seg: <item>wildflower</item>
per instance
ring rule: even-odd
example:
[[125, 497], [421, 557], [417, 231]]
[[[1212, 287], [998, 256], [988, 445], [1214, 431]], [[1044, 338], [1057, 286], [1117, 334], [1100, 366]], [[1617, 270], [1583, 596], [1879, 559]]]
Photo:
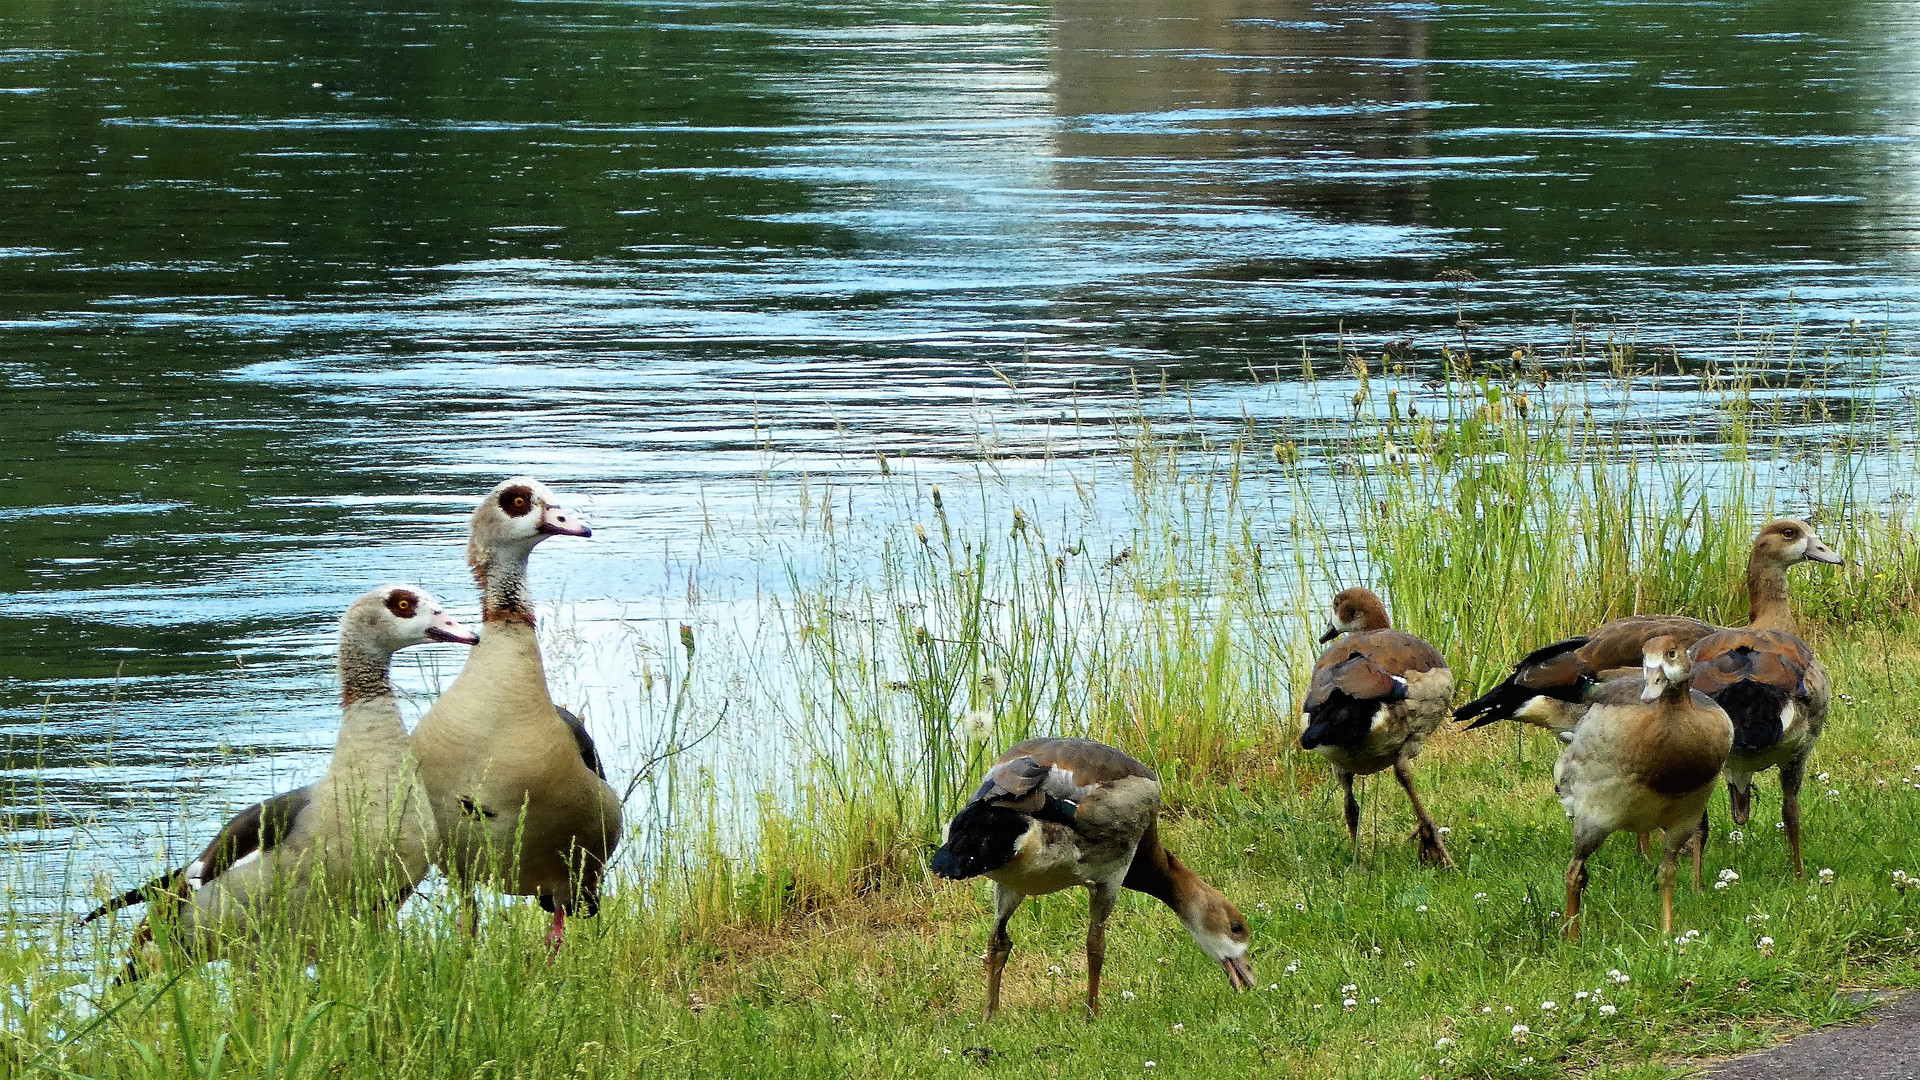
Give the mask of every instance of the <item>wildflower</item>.
[[1358, 1003], [1357, 999], [1351, 997], [1343, 998], [1343, 1008], [1350, 1010], [1356, 1007]]
[[1297, 903], [1294, 905], [1297, 912], [1306, 912], [1306, 907], [1304, 903]]
[[1268, 988], [1269, 991], [1277, 991], [1279, 988], [1278, 983], [1271, 983]]
[[1573, 996], [1573, 1000], [1577, 1003], [1587, 999], [1591, 996], [1588, 991], [1581, 990], [1583, 991], [1577, 991]]
[[1740, 876], [1735, 870], [1728, 868], [1720, 871], [1718, 875], [1718, 879], [1730, 884], [1738, 881]]
[[1445, 837], [1451, 835], [1453, 830], [1448, 826], [1437, 826], [1436, 831], [1437, 835], [1444, 838]]
[[1445, 1050], [1455, 1045], [1455, 1039], [1448, 1037], [1442, 1037], [1436, 1040], [1435, 1045], [1435, 1050]]
[[1508, 1014], [1512, 1014], [1514, 1010], [1512, 1006], [1503, 1006], [1503, 1011]]
[[1817, 873], [1818, 881], [1822, 884], [1827, 884], [1833, 882], [1836, 873], [1830, 868], [1823, 868]]
[[969, 709], [963, 716], [959, 725], [962, 735], [967, 741], [977, 743], [986, 741], [992, 734], [994, 726], [994, 716], [990, 709]]
[[1824, 784], [1830, 782], [1831, 774], [1827, 772], [1822, 772], [1816, 775], [1817, 782]]
[[1152, 1069], [1156, 1067], [1156, 1062], [1152, 1060], [1145, 1060], [1142, 1066], [1147, 1069]]
[[1172, 1032], [1177, 1033], [1184, 1031], [1184, 1023], [1175, 1023], [1172, 1027]]
[[1757, 943], [1758, 950], [1764, 955], [1772, 955], [1775, 942], [1771, 936], [1762, 936]]
[[1357, 984], [1344, 984], [1341, 988], [1341, 994], [1349, 994], [1357, 991]]
[[1630, 981], [1630, 976], [1618, 969], [1613, 969], [1609, 971], [1608, 978], [1616, 985], [1626, 986]]
[[1480, 903], [1486, 902], [1488, 898], [1488, 894], [1485, 892], [1476, 892], [1473, 897], [1473, 901]]
[[1744, 839], [1744, 833], [1738, 829], [1734, 829], [1729, 831], [1727, 839], [1732, 843], [1737, 844], [1743, 843]]
[[1551, 1000], [1541, 1002], [1540, 1009], [1543, 1012], [1550, 1013], [1557, 1010], [1557, 1003]]
[[1599, 1007], [1598, 1012], [1603, 1016], [1612, 1016], [1618, 1013], [1618, 1008], [1611, 1004], [1604, 1004]]
[[1123, 990], [1121, 994], [1122, 1000], [1129, 1001], [1134, 1000], [1136, 996], [1135, 993], [1129, 990]]
[[1784, 830], [1785, 826], [1783, 821], [1779, 822], [1776, 822], [1775, 825], [1776, 830]]
[[1287, 976], [1292, 976], [1298, 971], [1298, 962], [1290, 962], [1284, 969], [1283, 974]]
[[837, 1022], [842, 1022], [846, 1020], [844, 1015], [836, 1013], [830, 1013], [828, 1018], [832, 1021]]
[[1713, 888], [1717, 891], [1723, 891], [1729, 888], [1729, 882], [1725, 880], [1719, 880], [1714, 883]]
[[1486, 1006], [1481, 1009], [1481, 1015], [1489, 1015], [1493, 1013], [1493, 1010], [1491, 1006]]
[[1410, 959], [1403, 963], [1403, 968], [1410, 970], [1416, 967], [1416, 962]]
[[1063, 967], [1059, 965], [1054, 965], [1049, 967], [1048, 971], [1051, 976], [1059, 977], [1065, 973]]
[[1323, 1005], [1317, 1003], [1312, 1006], [1313, 1010], [1318, 1011], [1323, 1010]]
[[1520, 1044], [1524, 1044], [1530, 1032], [1530, 1028], [1524, 1024], [1514, 1024], [1510, 1030], [1512, 1036], [1515, 1043]]
[[1686, 931], [1685, 935], [1689, 940], [1696, 939], [1702, 936], [1700, 931], [1696, 929], [1691, 929]]
[[1424, 904], [1417, 906], [1416, 911], [1420, 913], [1424, 913], [1428, 911], [1428, 906]]
[[998, 697], [1006, 688], [1006, 679], [998, 667], [990, 665], [984, 669], [980, 678], [981, 686], [989, 696]]
[[1829, 789], [1826, 794], [1830, 798], [1839, 798], [1840, 792], [1836, 789]]
[[1382, 947], [1377, 945], [1372, 948], [1372, 953], [1375, 955], [1380, 955], [1383, 951]]
[[1892, 883], [1894, 888], [1899, 891], [1905, 891], [1910, 885], [1914, 884], [1916, 879], [1912, 878], [1903, 870], [1893, 870], [1892, 875]]

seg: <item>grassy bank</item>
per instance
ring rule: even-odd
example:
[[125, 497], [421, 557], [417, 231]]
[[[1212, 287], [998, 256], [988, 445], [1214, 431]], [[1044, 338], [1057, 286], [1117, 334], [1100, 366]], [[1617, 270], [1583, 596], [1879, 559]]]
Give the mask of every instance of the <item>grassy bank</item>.
[[[983, 459], [977, 485], [940, 491], [896, 461], [893, 511], [866, 523], [809, 494], [791, 509], [791, 543], [811, 553], [742, 637], [696, 619], [649, 658], [641, 707], [684, 741], [755, 743], [754, 770], [708, 753], [668, 758], [649, 779], [640, 830], [650, 851], [549, 967], [531, 904], [496, 911], [475, 939], [454, 932], [450, 906], [418, 901], [396, 934], [343, 925], [319, 965], [278, 944], [253, 962], [164, 977], [130, 993], [99, 988], [125, 936], [78, 935], [16, 913], [1, 958], [14, 993], [0, 1003], [20, 1071], [82, 1076], [489, 1077], [664, 1075], [970, 1075], [1551, 1076], [1579, 1066], [1619, 1075], [1664, 1075], [1668, 1060], [1758, 1046], [1779, 1031], [1850, 1016], [1849, 989], [1920, 981], [1920, 889], [1896, 890], [1892, 871], [1919, 872], [1920, 740], [1907, 708], [1920, 680], [1920, 554], [1912, 530], [1912, 417], [1854, 397], [1703, 375], [1691, 409], [1660, 417], [1615, 401], [1624, 383], [1559, 386], [1527, 375], [1523, 356], [1484, 377], [1466, 360], [1427, 380], [1341, 353], [1309, 386], [1327, 413], [1204, 427], [1145, 417], [1114, 430], [1108, 454], [1046, 463], [1051, 502], [1020, 502], [1000, 477], [1016, 464]], [[1596, 858], [1583, 943], [1561, 940], [1557, 914], [1569, 839], [1548, 778], [1555, 744], [1527, 731], [1437, 735], [1418, 771], [1461, 869], [1441, 874], [1414, 865], [1411, 815], [1392, 780], [1367, 783], [1361, 848], [1348, 844], [1327, 769], [1290, 746], [1325, 601], [1339, 584], [1381, 587], [1401, 624], [1432, 639], [1453, 660], [1464, 698], [1528, 648], [1619, 613], [1670, 610], [1741, 622], [1743, 556], [1757, 524], [1774, 513], [1810, 511], [1848, 568], [1794, 571], [1795, 598], [1839, 695], [1806, 797], [1808, 860], [1832, 878], [1791, 878], [1770, 776], [1743, 837], [1731, 839], [1722, 796], [1708, 866], [1739, 871], [1730, 888], [1680, 896], [1678, 924], [1700, 934], [1684, 945], [1658, 939], [1653, 868], [1618, 838]], [[1163, 907], [1130, 894], [1111, 925], [1105, 1017], [1091, 1028], [1079, 1016], [1085, 899], [1073, 893], [1030, 904], [1017, 920], [1002, 1019], [979, 1023], [987, 886], [937, 883], [922, 868], [939, 825], [997, 749], [1032, 733], [1086, 733], [1131, 749], [1166, 778], [1169, 846], [1237, 901], [1251, 921], [1259, 991], [1236, 997]]]

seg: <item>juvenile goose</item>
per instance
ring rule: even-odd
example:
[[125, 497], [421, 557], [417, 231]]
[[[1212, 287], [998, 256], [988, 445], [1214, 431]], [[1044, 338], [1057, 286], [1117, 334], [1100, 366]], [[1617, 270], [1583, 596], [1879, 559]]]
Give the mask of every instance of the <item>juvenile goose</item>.
[[1662, 933], [1671, 934], [1673, 890], [1679, 852], [1691, 840], [1733, 741], [1733, 723], [1711, 699], [1689, 686], [1694, 670], [1683, 645], [1674, 637], [1662, 636], [1645, 643], [1642, 675], [1610, 678], [1591, 695], [1591, 704], [1554, 768], [1556, 791], [1573, 824], [1573, 857], [1566, 873], [1567, 935], [1579, 940], [1581, 898], [1588, 879], [1586, 862], [1612, 832], [1625, 830], [1646, 834], [1657, 828], [1667, 830], [1659, 877], [1662, 901]]
[[[167, 903], [175, 918], [174, 941], [193, 955], [211, 959], [228, 938], [259, 931], [282, 914], [297, 922], [309, 895], [377, 914], [397, 908], [427, 873], [435, 827], [408, 751], [409, 742], [389, 679], [391, 656], [400, 649], [432, 641], [472, 644], [479, 639], [451, 618], [426, 591], [408, 586], [388, 585], [363, 595], [348, 608], [339, 630], [338, 667], [342, 689], [342, 723], [326, 773], [317, 782], [250, 806], [233, 817], [194, 861], [105, 902], [81, 918], [82, 925], [121, 908], [146, 902]], [[137, 931], [135, 954], [119, 982], [136, 980], [153, 960], [145, 947], [154, 940], [151, 913]]]
[[1818, 538], [1809, 524], [1793, 518], [1771, 522], [1755, 541], [1749, 566], [1750, 622], [1743, 628], [1717, 631], [1692, 644], [1694, 687], [1712, 698], [1732, 719], [1735, 740], [1726, 767], [1731, 813], [1736, 824], [1744, 825], [1750, 817], [1753, 775], [1778, 765], [1783, 793], [1782, 818], [1796, 875], [1804, 875], [1801, 847], [1799, 795], [1811, 753], [1823, 729], [1830, 698], [1828, 677], [1810, 648], [1799, 638], [1786, 588], [1785, 568], [1805, 560], [1838, 565], [1842, 559]]
[[998, 1010], [1001, 975], [1013, 947], [1006, 925], [1025, 898], [1082, 886], [1091, 891], [1087, 944], [1089, 1019], [1099, 1014], [1099, 985], [1105, 953], [1105, 924], [1123, 887], [1151, 895], [1172, 909], [1204, 952], [1221, 964], [1235, 990], [1252, 988], [1248, 927], [1239, 910], [1161, 845], [1156, 826], [1161, 794], [1156, 774], [1140, 762], [1110, 746], [1084, 739], [1035, 739], [1013, 746], [998, 759], [978, 791], [948, 826], [946, 841], [929, 863], [935, 874], [955, 881], [984, 875], [995, 882], [996, 919], [986, 955], [987, 1019]]
[[1378, 596], [1365, 588], [1350, 588], [1335, 595], [1332, 622], [1321, 642], [1345, 636], [1322, 654], [1316, 665], [1305, 702], [1300, 747], [1320, 753], [1332, 763], [1345, 794], [1345, 816], [1351, 837], [1357, 842], [1361, 811], [1353, 789], [1355, 775], [1371, 775], [1389, 767], [1408, 795], [1418, 821], [1416, 837], [1422, 862], [1448, 867], [1453, 864], [1433, 820], [1414, 788], [1411, 763], [1422, 752], [1425, 741], [1446, 717], [1454, 686], [1452, 674], [1438, 651], [1418, 637], [1391, 629], [1387, 610]]
[[[1510, 719], [1546, 728], [1566, 739], [1585, 710], [1587, 695], [1608, 677], [1639, 665], [1644, 643], [1656, 636], [1671, 637], [1686, 647], [1721, 629], [1697, 619], [1674, 615], [1637, 615], [1611, 621], [1585, 635], [1551, 644], [1522, 657], [1506, 680], [1454, 712], [1455, 719], [1469, 722], [1470, 729]], [[1812, 529], [1802, 521], [1783, 519], [1762, 528], [1750, 550], [1748, 576], [1750, 597], [1776, 597], [1785, 605], [1787, 569], [1801, 561], [1838, 561], [1832, 552], [1817, 542], [1801, 549], [1783, 539], [1781, 529], [1791, 526], [1795, 532], [1812, 536]]]
[[482, 595], [484, 617], [479, 641], [462, 670], [415, 728], [414, 750], [440, 835], [436, 860], [463, 893], [470, 930], [478, 925], [470, 888], [483, 882], [515, 895], [535, 895], [553, 915], [548, 944], [559, 949], [569, 913], [595, 914], [601, 875], [622, 834], [621, 800], [607, 781], [584, 725], [550, 701], [525, 573], [531, 550], [550, 535], [589, 537], [592, 531], [537, 480], [516, 476], [494, 487], [472, 514], [468, 560]]

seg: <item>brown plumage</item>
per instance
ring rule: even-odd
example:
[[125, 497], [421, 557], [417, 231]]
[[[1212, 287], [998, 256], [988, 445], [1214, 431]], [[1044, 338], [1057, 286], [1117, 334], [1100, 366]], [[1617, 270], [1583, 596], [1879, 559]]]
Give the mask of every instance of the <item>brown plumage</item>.
[[1090, 889], [1087, 1008], [1090, 1017], [1099, 1015], [1099, 985], [1105, 953], [1105, 925], [1122, 887], [1152, 895], [1173, 909], [1201, 949], [1221, 964], [1236, 990], [1252, 987], [1247, 925], [1239, 910], [1159, 843], [1156, 821], [1161, 799], [1157, 776], [1143, 764], [1113, 747], [1085, 739], [1036, 739], [1013, 746], [1000, 757], [970, 801], [950, 822], [945, 843], [933, 854], [929, 865], [937, 875], [958, 880], [984, 875], [995, 882], [996, 916], [986, 958], [987, 1018], [998, 1010], [1001, 975], [1013, 946], [1006, 925], [1025, 898], [1082, 886]]
[[1333, 620], [1322, 642], [1340, 638], [1318, 659], [1304, 703], [1301, 748], [1318, 752], [1332, 763], [1345, 794], [1345, 814], [1350, 834], [1357, 842], [1360, 811], [1352, 789], [1355, 775], [1371, 775], [1390, 767], [1411, 801], [1418, 823], [1417, 839], [1422, 860], [1439, 866], [1453, 865], [1436, 826], [1414, 788], [1410, 764], [1421, 752], [1426, 740], [1444, 719], [1453, 694], [1453, 677], [1441, 654], [1421, 638], [1392, 628], [1384, 603], [1368, 589], [1350, 588], [1335, 596]]
[[1627, 674], [1606, 681], [1591, 696], [1588, 710], [1553, 770], [1557, 793], [1573, 824], [1574, 852], [1566, 874], [1567, 934], [1577, 940], [1580, 934], [1580, 905], [1587, 879], [1586, 862], [1612, 832], [1628, 830], [1645, 835], [1657, 828], [1666, 830], [1665, 850], [1659, 874], [1663, 908], [1663, 933], [1671, 933], [1673, 887], [1680, 850], [1695, 839], [1696, 880], [1699, 857], [1699, 829], [1707, 800], [1732, 743], [1732, 724], [1712, 699], [1688, 686], [1694, 670], [1679, 639], [1661, 636], [1646, 643], [1640, 675]]
[[[1505, 681], [1455, 711], [1454, 716], [1472, 728], [1510, 719], [1543, 727], [1567, 737], [1585, 711], [1587, 695], [1608, 676], [1640, 664], [1643, 645], [1653, 637], [1669, 637], [1687, 647], [1722, 629], [1683, 615], [1633, 615], [1607, 623], [1587, 634], [1548, 645], [1522, 658]], [[1781, 519], [1762, 528], [1750, 550], [1747, 575], [1755, 625], [1783, 614], [1788, 621], [1786, 571], [1799, 561], [1838, 561], [1803, 520]]]
[[1751, 815], [1752, 776], [1778, 765], [1783, 791], [1782, 819], [1796, 875], [1804, 874], [1798, 797], [1812, 752], [1824, 726], [1830, 699], [1829, 681], [1814, 652], [1798, 637], [1785, 582], [1785, 568], [1801, 561], [1841, 562], [1804, 521], [1784, 518], [1767, 526], [1756, 540], [1749, 565], [1750, 621], [1748, 627], [1718, 631], [1692, 644], [1695, 688], [1710, 696], [1730, 715], [1736, 735], [1726, 768], [1733, 821], [1744, 826]]

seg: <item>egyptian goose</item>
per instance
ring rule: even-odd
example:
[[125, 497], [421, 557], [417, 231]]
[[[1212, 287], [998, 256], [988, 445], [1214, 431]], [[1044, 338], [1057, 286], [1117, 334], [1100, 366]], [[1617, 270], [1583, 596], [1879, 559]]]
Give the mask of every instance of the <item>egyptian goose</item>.
[[1733, 725], [1725, 712], [1708, 697], [1689, 686], [1695, 669], [1679, 639], [1660, 635], [1643, 646], [1643, 674], [1610, 678], [1592, 693], [1589, 706], [1554, 769], [1556, 791], [1573, 824], [1573, 857], [1566, 873], [1567, 935], [1579, 940], [1581, 898], [1588, 879], [1586, 862], [1612, 832], [1627, 830], [1645, 835], [1657, 828], [1666, 830], [1665, 849], [1659, 870], [1663, 935], [1672, 932], [1673, 891], [1679, 852], [1691, 841], [1733, 742]]
[[1390, 767], [1409, 798], [1418, 821], [1417, 836], [1421, 860], [1432, 865], [1453, 865], [1435, 823], [1414, 788], [1411, 763], [1422, 751], [1426, 739], [1445, 720], [1454, 688], [1453, 676], [1441, 654], [1421, 638], [1391, 628], [1387, 610], [1378, 596], [1365, 588], [1350, 588], [1334, 596], [1332, 623], [1320, 641], [1339, 639], [1318, 658], [1305, 701], [1300, 747], [1319, 753], [1332, 763], [1345, 795], [1345, 816], [1350, 835], [1357, 843], [1361, 811], [1353, 789], [1356, 775], [1370, 775]]
[[1001, 755], [974, 796], [949, 824], [945, 843], [931, 856], [930, 867], [938, 876], [959, 881], [983, 875], [995, 882], [996, 918], [986, 956], [987, 1000], [985, 1015], [990, 1019], [999, 1007], [1001, 973], [1013, 948], [1006, 926], [1024, 899], [1083, 885], [1091, 891], [1090, 920], [1086, 943], [1088, 968], [1087, 1005], [1089, 1019], [1099, 1014], [1099, 986], [1105, 951], [1105, 924], [1123, 887], [1145, 893], [1170, 906], [1202, 950], [1221, 964], [1234, 988], [1243, 991], [1253, 986], [1247, 925], [1239, 910], [1161, 845], [1156, 828], [1161, 792], [1156, 774], [1135, 759], [1107, 745], [1085, 739], [1037, 739], [1020, 743]]
[[[174, 939], [194, 955], [211, 959], [228, 936], [260, 930], [282, 912], [297, 919], [307, 897], [381, 914], [398, 907], [426, 875], [435, 827], [409, 753], [409, 742], [389, 679], [391, 656], [400, 649], [428, 642], [474, 643], [479, 639], [450, 617], [426, 591], [408, 586], [389, 585], [364, 594], [347, 609], [339, 630], [338, 667], [342, 689], [342, 722], [326, 773], [314, 783], [255, 804], [236, 814], [193, 862], [103, 903], [80, 919], [83, 925], [122, 908], [146, 902], [165, 903], [174, 913]], [[146, 947], [153, 941], [151, 913], [137, 930], [135, 955], [118, 981], [135, 981], [155, 959]]]
[[481, 637], [461, 671], [414, 729], [414, 749], [439, 831], [438, 863], [460, 890], [470, 931], [478, 928], [471, 887], [484, 882], [515, 895], [533, 895], [554, 915], [547, 941], [554, 950], [561, 946], [569, 913], [596, 914], [601, 876], [622, 834], [621, 799], [604, 777], [590, 736], [577, 718], [556, 708], [549, 696], [526, 577], [528, 557], [535, 546], [550, 536], [591, 536], [591, 529], [536, 480], [519, 476], [499, 483], [472, 513], [468, 560], [483, 597]]
[[1811, 649], [1798, 636], [1785, 581], [1786, 568], [1804, 560], [1837, 565], [1841, 560], [1803, 520], [1783, 519], [1770, 523], [1755, 541], [1749, 563], [1750, 618], [1747, 627], [1719, 631], [1692, 643], [1694, 687], [1709, 696], [1731, 717], [1736, 735], [1726, 768], [1731, 813], [1736, 824], [1745, 825], [1751, 814], [1752, 779], [1756, 773], [1779, 766], [1783, 793], [1782, 819], [1796, 875], [1805, 875], [1801, 852], [1799, 795], [1811, 753], [1822, 731], [1830, 699], [1829, 679]]
[[[1545, 728], [1567, 740], [1585, 708], [1585, 696], [1606, 678], [1638, 666], [1645, 642], [1656, 636], [1667, 636], [1687, 647], [1721, 629], [1700, 620], [1674, 615], [1637, 615], [1611, 621], [1585, 635], [1551, 644], [1522, 657], [1506, 680], [1454, 712], [1455, 719], [1469, 722], [1470, 729], [1510, 719]], [[1779, 605], [1785, 605], [1787, 569], [1801, 561], [1838, 561], [1819, 541], [1793, 555], [1791, 545], [1782, 545], [1777, 530], [1789, 525], [1811, 537], [1813, 531], [1802, 521], [1782, 520], [1769, 524], [1756, 537], [1749, 556], [1748, 578], [1750, 597], [1777, 597]]]

